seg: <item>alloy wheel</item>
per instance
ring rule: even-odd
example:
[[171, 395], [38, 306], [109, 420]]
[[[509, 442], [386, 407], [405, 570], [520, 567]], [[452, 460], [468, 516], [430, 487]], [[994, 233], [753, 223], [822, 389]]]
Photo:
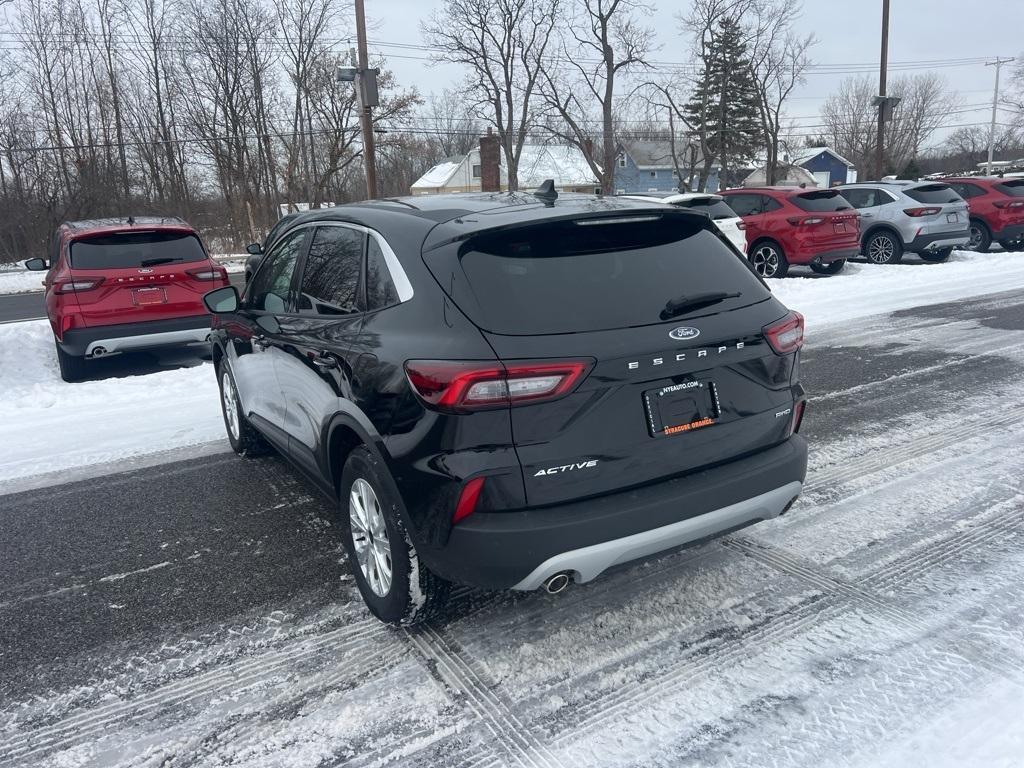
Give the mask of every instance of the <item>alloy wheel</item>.
[[240, 437], [240, 425], [238, 411], [237, 400], [233, 383], [231, 376], [226, 369], [222, 375], [221, 389], [222, 391], [222, 400], [225, 417], [232, 437], [237, 441]]
[[772, 246], [764, 245], [755, 250], [751, 258], [751, 262], [756, 272], [763, 277], [771, 277], [778, 271], [779, 265], [779, 257], [777, 252]]
[[393, 571], [391, 551], [387, 530], [378, 498], [371, 485], [365, 479], [357, 478], [352, 485], [349, 501], [349, 511], [352, 536], [358, 563], [365, 580], [375, 594], [384, 598], [390, 590]]
[[970, 238], [966, 249], [973, 251], [979, 251], [983, 238], [982, 229], [976, 224], [971, 224], [969, 230]]
[[886, 236], [876, 236], [869, 242], [867, 255], [869, 260], [875, 263], [882, 264], [888, 263], [894, 257], [895, 246], [892, 240]]

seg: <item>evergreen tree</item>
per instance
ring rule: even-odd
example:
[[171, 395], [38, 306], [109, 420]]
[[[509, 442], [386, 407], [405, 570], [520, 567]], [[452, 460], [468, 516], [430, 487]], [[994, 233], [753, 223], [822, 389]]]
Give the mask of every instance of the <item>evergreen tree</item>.
[[[730, 168], [751, 165], [764, 143], [758, 108], [758, 97], [746, 44], [739, 22], [734, 19], [726, 19], [719, 24], [718, 33], [710, 44], [696, 88], [684, 111], [695, 132], [706, 137], [707, 150], [719, 161], [723, 186], [728, 185]], [[707, 166], [712, 158], [706, 158]]]

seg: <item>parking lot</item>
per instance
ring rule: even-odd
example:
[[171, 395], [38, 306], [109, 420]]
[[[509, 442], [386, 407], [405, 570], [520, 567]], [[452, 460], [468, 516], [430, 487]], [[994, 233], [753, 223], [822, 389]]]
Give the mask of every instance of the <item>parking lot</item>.
[[[246, 462], [225, 451], [212, 374], [200, 359], [157, 359], [137, 376], [118, 368], [79, 385], [62, 385], [52, 369], [22, 375], [3, 416], [12, 429], [3, 465], [5, 535], [0, 542], [0, 701], [0, 765], [339, 765], [484, 766], [1015, 765], [1024, 748], [1020, 707], [1024, 674], [1022, 605], [1024, 490], [1019, 471], [1024, 455], [1024, 286], [1013, 254], [963, 255], [944, 265], [905, 264], [886, 288], [877, 268], [854, 264], [843, 277], [772, 284], [779, 297], [809, 318], [802, 377], [811, 399], [802, 431], [812, 448], [805, 494], [785, 517], [622, 569], [558, 595], [455, 591], [447, 618], [416, 630], [387, 630], [369, 617], [349, 576], [331, 508], [277, 456]], [[33, 432], [14, 410], [37, 407], [59, 386], [79, 386], [83, 401], [36, 425], [52, 444], [51, 455], [33, 454]], [[145, 407], [160, 380], [196, 391], [192, 418]], [[79, 409], [89, 430], [115, 419], [105, 460], [77, 451]], [[120, 397], [123, 409], [90, 421], [89, 410]], [[165, 430], [141, 452], [129, 433]]]

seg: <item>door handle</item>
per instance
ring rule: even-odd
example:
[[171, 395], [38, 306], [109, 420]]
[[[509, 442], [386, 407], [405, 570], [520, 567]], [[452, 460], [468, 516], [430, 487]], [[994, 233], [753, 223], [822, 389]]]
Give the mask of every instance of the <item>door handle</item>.
[[324, 352], [320, 352], [319, 354], [311, 358], [314, 365], [319, 368], [324, 370], [336, 368], [338, 364], [336, 359], [328, 353]]
[[874, 214], [869, 212], [864, 212], [866, 213], [862, 213], [859, 215], [863, 218], [870, 218], [874, 216]]

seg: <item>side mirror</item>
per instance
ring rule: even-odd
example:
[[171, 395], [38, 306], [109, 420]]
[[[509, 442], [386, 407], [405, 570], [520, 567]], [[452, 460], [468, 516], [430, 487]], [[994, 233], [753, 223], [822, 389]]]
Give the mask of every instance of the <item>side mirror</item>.
[[206, 293], [203, 297], [203, 301], [207, 309], [214, 314], [229, 314], [237, 311], [240, 303], [239, 296], [237, 290], [234, 286], [226, 286]]
[[253, 243], [246, 246], [246, 250], [249, 254], [254, 255], [261, 255], [263, 252], [262, 246], [258, 243]]
[[32, 258], [24, 262], [26, 269], [32, 271], [44, 271], [48, 269], [47, 262], [41, 258]]

